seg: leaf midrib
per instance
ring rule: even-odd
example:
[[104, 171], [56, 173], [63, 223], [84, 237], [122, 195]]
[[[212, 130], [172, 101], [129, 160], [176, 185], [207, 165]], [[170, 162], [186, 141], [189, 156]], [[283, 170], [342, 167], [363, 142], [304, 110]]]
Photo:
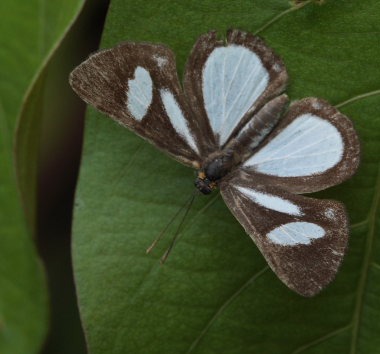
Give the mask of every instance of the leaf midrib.
[[376, 222], [376, 216], [379, 208], [380, 202], [380, 164], [379, 164], [376, 183], [375, 186], [375, 191], [373, 200], [371, 204], [369, 217], [368, 218], [369, 224], [369, 228], [366, 239], [366, 249], [365, 253], [358, 287], [357, 296], [357, 300], [355, 306], [352, 322], [353, 324], [353, 330], [352, 335], [351, 348], [350, 353], [353, 354], [356, 352], [359, 330], [359, 325], [361, 321], [363, 307], [364, 295], [364, 290], [366, 286], [368, 277], [369, 267], [371, 263], [372, 253]]

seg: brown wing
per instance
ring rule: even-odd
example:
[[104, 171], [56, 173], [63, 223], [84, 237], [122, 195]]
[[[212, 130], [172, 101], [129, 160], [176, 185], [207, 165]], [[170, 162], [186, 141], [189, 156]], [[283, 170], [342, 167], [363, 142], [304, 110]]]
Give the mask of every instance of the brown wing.
[[101, 51], [91, 56], [71, 73], [70, 83], [76, 93], [86, 102], [112, 118], [119, 123], [127, 127], [186, 165], [198, 168], [200, 164], [200, 157], [203, 153], [202, 148], [198, 143], [200, 132], [195, 121], [189, 112], [183, 93], [181, 92], [176, 70], [175, 58], [171, 50], [162, 45], [143, 43], [125, 42], [113, 48]]
[[221, 184], [221, 191], [223, 198], [230, 209], [256, 244], [272, 269], [283, 282], [291, 289], [304, 296], [312, 296], [316, 294], [332, 281], [336, 274], [347, 248], [348, 236], [348, 221], [344, 206], [339, 202], [328, 200], [319, 200], [296, 195], [283, 191], [276, 187], [271, 187], [258, 183], [242, 171], [239, 171]]
[[292, 104], [286, 116], [281, 120], [279, 124], [266, 138], [261, 145], [251, 152], [251, 156], [240, 166], [255, 182], [277, 186], [294, 193], [306, 193], [318, 191], [340, 183], [353, 175], [357, 169], [360, 161], [360, 145], [352, 121], [327, 102], [317, 98], [306, 98]]
[[236, 30], [230, 30], [227, 34], [226, 42], [217, 39], [217, 31], [212, 31], [201, 36], [196, 43], [189, 58], [186, 68], [184, 83], [185, 94], [193, 112], [198, 118], [207, 139], [212, 139], [212, 143], [208, 142], [209, 153], [226, 144], [243, 126], [264, 103], [278, 95], [284, 90], [288, 76], [284, 65], [280, 58], [259, 38], [251, 34]]

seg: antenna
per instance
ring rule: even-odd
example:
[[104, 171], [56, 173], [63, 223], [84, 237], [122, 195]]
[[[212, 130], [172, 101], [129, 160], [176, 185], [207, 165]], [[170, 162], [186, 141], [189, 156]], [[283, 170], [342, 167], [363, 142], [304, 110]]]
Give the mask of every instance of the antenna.
[[190, 210], [198, 191], [196, 189], [193, 194], [192, 194], [185, 213], [176, 231], [170, 244], [168, 248], [165, 252], [163, 256], [161, 257], [160, 262], [162, 264], [164, 264], [167, 259], [177, 240], [179, 235], [180, 235], [181, 228]]
[[[177, 217], [184, 209], [188, 204], [189, 206], [185, 214], [186, 217], [186, 213], [187, 214], [190, 207], [191, 206], [195, 196], [195, 193], [192, 193], [191, 195], [181, 207], [171, 218], [164, 228], [149, 247], [147, 248], [146, 252], [147, 254], [151, 252], [154, 249], [165, 233], [170, 226]], [[183, 220], [182, 218], [182, 221], [180, 225], [182, 224]]]

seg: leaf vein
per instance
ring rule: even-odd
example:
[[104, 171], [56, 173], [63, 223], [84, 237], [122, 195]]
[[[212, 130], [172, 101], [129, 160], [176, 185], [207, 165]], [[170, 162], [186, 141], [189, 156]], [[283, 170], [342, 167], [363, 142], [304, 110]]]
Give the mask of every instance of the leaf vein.
[[372, 262], [372, 266], [377, 269], [380, 269], [380, 265], [375, 262]]
[[339, 328], [327, 334], [323, 335], [323, 336], [303, 345], [291, 353], [293, 354], [297, 354], [302, 352], [314, 346], [324, 342], [325, 341], [349, 329], [352, 325], [353, 324], [349, 324], [349, 325]]
[[268, 270], [270, 266], [266, 266], [252, 276], [236, 291], [224, 302], [214, 314], [200, 333], [198, 337], [193, 341], [186, 353], [187, 354], [193, 351], [197, 346], [201, 340], [211, 327], [213, 324], [222, 313], [238, 296], [256, 280]]
[[367, 217], [366, 219], [356, 223], [352, 224], [351, 223], [350, 229], [351, 227], [351, 230], [359, 228], [362, 226], [363, 226], [369, 223], [369, 221]]
[[340, 108], [344, 106], [352, 103], [365, 98], [377, 95], [380, 95], [380, 90], [374, 90], [376, 91], [371, 91], [366, 93], [355, 96], [347, 100], [336, 105], [335, 106], [336, 108]]

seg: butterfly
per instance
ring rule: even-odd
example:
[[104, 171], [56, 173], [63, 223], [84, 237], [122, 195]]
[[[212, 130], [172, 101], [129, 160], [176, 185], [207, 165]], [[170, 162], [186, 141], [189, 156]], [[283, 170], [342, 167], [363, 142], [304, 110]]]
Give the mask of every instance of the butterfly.
[[285, 66], [279, 56], [258, 37], [252, 34], [233, 29], [228, 31], [225, 40], [217, 39], [217, 31], [211, 31], [198, 38], [187, 61], [182, 88], [177, 75], [175, 56], [169, 48], [161, 44], [126, 42], [94, 54], [76, 68], [70, 75], [70, 83], [75, 92], [86, 102], [137, 134], [182, 163], [197, 170], [195, 186], [203, 194], [208, 194], [218, 187], [226, 204], [258, 247], [272, 269], [289, 288], [304, 296], [313, 296], [330, 283], [335, 276], [347, 249], [349, 229], [348, 217], [344, 205], [334, 200], [321, 200], [298, 195], [319, 191], [342, 182], [352, 176], [359, 166], [360, 144], [351, 120], [323, 99], [305, 98], [289, 104], [289, 98], [284, 92], [288, 78]]

